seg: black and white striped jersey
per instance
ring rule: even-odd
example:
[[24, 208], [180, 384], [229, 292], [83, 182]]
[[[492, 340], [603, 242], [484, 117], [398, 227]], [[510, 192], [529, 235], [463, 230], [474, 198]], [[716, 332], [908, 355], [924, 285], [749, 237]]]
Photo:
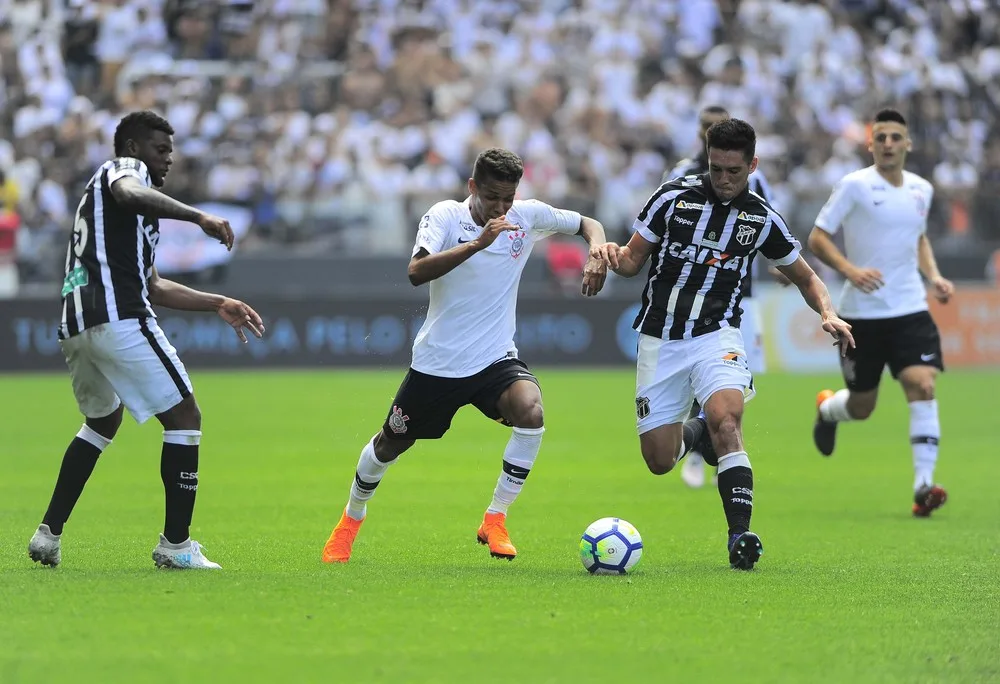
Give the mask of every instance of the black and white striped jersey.
[[123, 177], [132, 176], [150, 188], [151, 181], [146, 165], [136, 158], [122, 157], [105, 162], [90, 180], [76, 212], [74, 227], [68, 246], [62, 295], [63, 305], [59, 336], [64, 339], [78, 334], [91, 327], [112, 321], [155, 316], [148, 298], [148, 282], [151, 275], [159, 233], [158, 221], [154, 218], [146, 218], [118, 205], [111, 192], [112, 184]]
[[776, 265], [789, 265], [799, 256], [800, 246], [779, 214], [759, 195], [747, 188], [729, 203], [721, 203], [712, 189], [708, 174], [678, 178], [659, 186], [635, 220], [634, 228], [643, 238], [659, 245], [653, 255], [639, 313], [633, 327], [643, 334], [674, 340], [696, 337], [727, 327], [739, 327], [744, 280], [758, 251]]
[[[703, 151], [700, 155], [693, 158], [686, 158], [682, 160], [671, 170], [663, 174], [661, 183], [666, 183], [673, 179], [691, 175], [699, 175], [708, 172], [707, 154]], [[748, 178], [750, 190], [758, 194], [769, 204], [773, 206], [772, 191], [763, 173], [758, 168]], [[742, 287], [742, 297], [751, 298], [753, 281], [757, 275], [756, 268], [748, 273]]]

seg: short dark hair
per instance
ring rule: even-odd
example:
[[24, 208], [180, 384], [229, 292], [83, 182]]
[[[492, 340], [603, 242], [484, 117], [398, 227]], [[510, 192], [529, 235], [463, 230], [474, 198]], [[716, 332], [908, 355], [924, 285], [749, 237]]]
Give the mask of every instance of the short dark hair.
[[714, 123], [706, 132], [706, 143], [708, 149], [735, 150], [743, 152], [744, 159], [750, 164], [755, 154], [756, 135], [752, 125], [740, 119], [730, 118]]
[[473, 169], [473, 179], [478, 186], [491, 180], [512, 183], [519, 183], [523, 174], [523, 162], [517, 154], [502, 148], [489, 148], [480, 153], [476, 158]]
[[169, 135], [174, 135], [174, 130], [167, 120], [148, 109], [131, 113], [122, 118], [117, 127], [114, 136], [114, 152], [117, 157], [127, 153], [125, 147], [128, 140], [139, 140], [150, 136], [153, 131], [161, 131]]
[[897, 110], [890, 108], [885, 108], [876, 113], [874, 119], [874, 123], [889, 122], [895, 122], [907, 127], [906, 118]]
[[699, 116], [712, 115], [719, 115], [729, 117], [730, 115], [729, 111], [724, 107], [717, 105], [710, 105], [702, 108], [699, 113]]

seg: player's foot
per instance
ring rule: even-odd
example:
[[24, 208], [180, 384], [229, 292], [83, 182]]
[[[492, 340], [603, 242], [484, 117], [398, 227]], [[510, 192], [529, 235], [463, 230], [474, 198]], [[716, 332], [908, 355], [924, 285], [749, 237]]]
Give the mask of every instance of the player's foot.
[[684, 483], [690, 487], [695, 488], [701, 488], [705, 483], [704, 460], [699, 452], [695, 451], [690, 451], [682, 462], [681, 478]]
[[154, 549], [152, 555], [155, 565], [159, 568], [215, 570], [222, 569], [220, 565], [209, 560], [203, 554], [201, 545], [196, 541], [190, 539], [179, 544], [170, 543], [161, 533], [159, 543]]
[[827, 399], [834, 395], [833, 390], [825, 389], [818, 393], [816, 400], [817, 408], [817, 414], [816, 421], [814, 425], [813, 435], [815, 446], [824, 456], [831, 456], [835, 447], [837, 423], [835, 422], [826, 421], [819, 410], [819, 406]]
[[731, 535], [728, 544], [730, 565], [732, 569], [751, 570], [764, 552], [760, 538], [754, 533], [748, 531], [743, 533]]
[[505, 513], [491, 513], [487, 512], [477, 533], [477, 539], [480, 544], [488, 545], [492, 557], [513, 560], [516, 556], [517, 552], [505, 527]]
[[326, 563], [346, 563], [350, 559], [353, 543], [365, 518], [358, 520], [350, 517], [345, 512], [331, 534], [323, 549], [322, 560]]
[[915, 517], [929, 517], [933, 511], [942, 506], [947, 500], [947, 493], [940, 485], [926, 485], [920, 488], [915, 494], [912, 512]]
[[61, 561], [60, 539], [61, 535], [53, 535], [48, 525], [43, 523], [38, 526], [28, 545], [28, 554], [32, 561], [40, 563], [45, 566], [57, 567]]

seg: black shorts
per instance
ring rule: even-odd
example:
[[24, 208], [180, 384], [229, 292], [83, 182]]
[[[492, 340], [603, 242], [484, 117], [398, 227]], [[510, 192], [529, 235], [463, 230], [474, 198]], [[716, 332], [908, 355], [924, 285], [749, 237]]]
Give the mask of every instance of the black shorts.
[[864, 392], [876, 389], [879, 385], [884, 366], [888, 365], [893, 378], [897, 378], [905, 368], [918, 365], [929, 365], [944, 371], [940, 334], [929, 312], [923, 311], [899, 317], [880, 319], [845, 319], [851, 326], [856, 345], [856, 349], [850, 349], [841, 360], [842, 373], [848, 389], [857, 392]]
[[383, 427], [383, 433], [390, 439], [439, 439], [450, 428], [452, 419], [461, 407], [472, 404], [487, 417], [509, 426], [497, 410], [497, 403], [500, 397], [509, 386], [522, 379], [538, 384], [537, 380], [521, 360], [512, 358], [497, 362], [474, 375], [461, 378], [451, 378], [429, 375], [410, 368], [398, 390]]

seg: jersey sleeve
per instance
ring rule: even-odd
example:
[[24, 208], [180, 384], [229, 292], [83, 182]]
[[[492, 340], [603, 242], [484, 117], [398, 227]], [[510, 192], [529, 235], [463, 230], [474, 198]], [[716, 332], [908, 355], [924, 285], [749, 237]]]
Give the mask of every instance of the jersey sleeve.
[[674, 183], [665, 183], [651, 196], [633, 223], [633, 232], [637, 232], [646, 240], [653, 243], [659, 243], [665, 235], [670, 215], [673, 211], [674, 201], [685, 190]]
[[570, 235], [579, 233], [581, 226], [582, 216], [578, 212], [556, 208], [537, 200], [526, 200], [517, 204], [517, 213], [528, 225], [520, 227], [530, 229], [541, 237], [546, 237], [555, 233]]
[[141, 161], [135, 158], [129, 157], [120, 157], [112, 160], [112, 168], [108, 171], [108, 187], [118, 180], [126, 176], [133, 177], [138, 180], [146, 186], [150, 186], [150, 179], [146, 165]]
[[770, 210], [768, 216], [768, 233], [759, 251], [775, 266], [783, 266], [791, 264], [799, 257], [801, 246], [797, 239], [791, 234], [783, 218], [777, 212]]
[[440, 205], [435, 205], [421, 218], [418, 228], [416, 240], [411, 256], [415, 256], [422, 248], [430, 254], [434, 254], [443, 251], [447, 242], [449, 231], [448, 215]]
[[834, 188], [830, 196], [817, 217], [815, 225], [831, 235], [838, 232], [844, 220], [854, 206], [855, 200], [854, 184], [848, 179], [844, 177]]

